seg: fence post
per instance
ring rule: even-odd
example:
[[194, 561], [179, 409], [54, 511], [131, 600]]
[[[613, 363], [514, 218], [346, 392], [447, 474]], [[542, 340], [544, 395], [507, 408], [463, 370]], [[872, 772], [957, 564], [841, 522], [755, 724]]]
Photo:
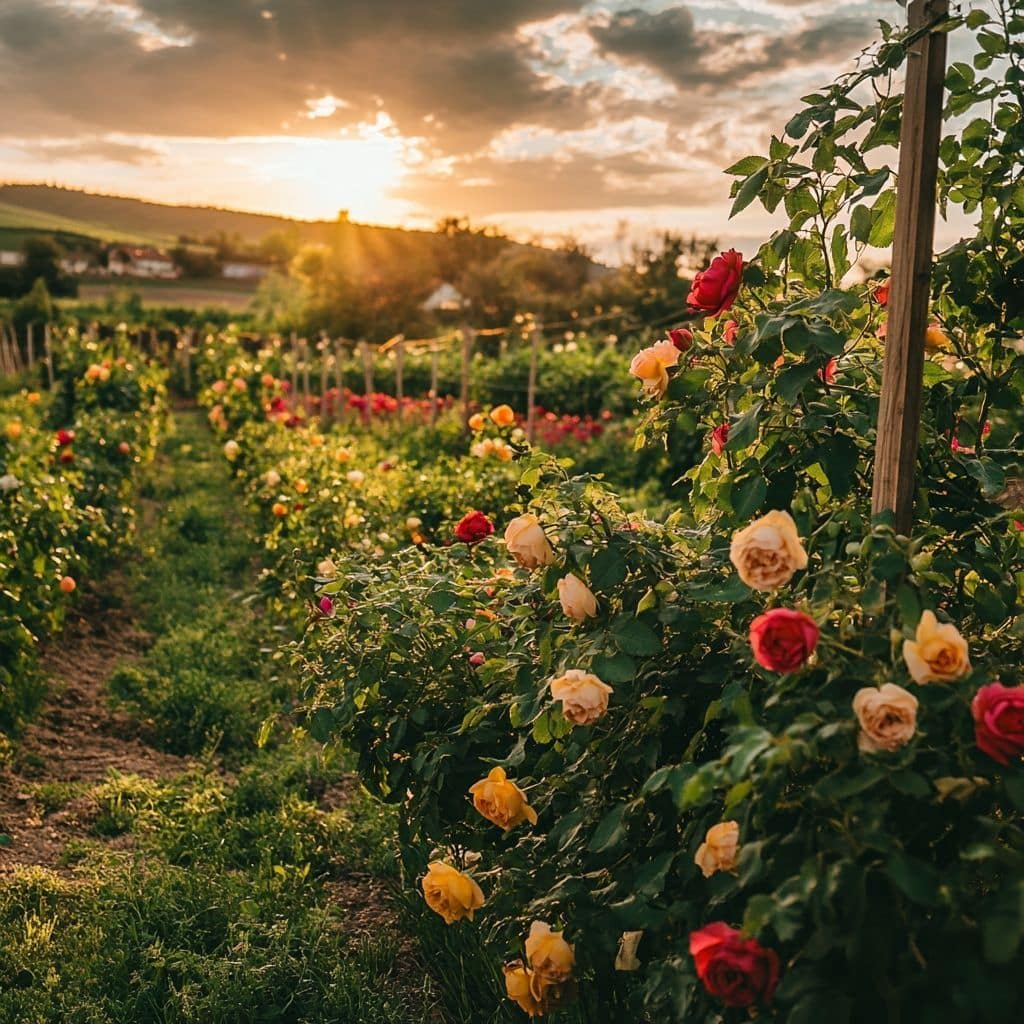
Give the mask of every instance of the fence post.
[[51, 327], [48, 322], [44, 326], [44, 348], [49, 390], [52, 390], [54, 386], [54, 371], [52, 351]]
[[290, 333], [291, 367], [291, 380], [290, 405], [293, 411], [298, 398], [298, 366], [297, 343], [297, 333], [293, 329]]
[[337, 393], [335, 398], [334, 411], [334, 420], [337, 421], [341, 419], [342, 411], [343, 371], [343, 360], [342, 358], [344, 349], [342, 341], [335, 341], [334, 346], [334, 356], [335, 388]]
[[396, 398], [399, 404], [401, 413], [401, 407], [404, 397], [404, 339], [400, 339], [396, 342], [395, 353], [395, 380]]
[[888, 320], [876, 444], [872, 502], [873, 513], [893, 511], [897, 533], [909, 534], [913, 523], [916, 465], [919, 442], [925, 335], [928, 323], [936, 205], [936, 189], [947, 43], [945, 32], [923, 31], [948, 16], [949, 0], [913, 0], [909, 8], [909, 30], [923, 33], [909, 48], [901, 131], [899, 165]]
[[364, 393], [365, 399], [364, 422], [369, 425], [371, 418], [371, 409], [374, 384], [373, 375], [373, 360], [370, 345], [363, 339], [359, 344], [363, 364], [364, 376]]
[[300, 342], [300, 348], [302, 356], [302, 370], [304, 405], [304, 411], [308, 414], [310, 406], [310, 399], [311, 395], [310, 386], [310, 346], [307, 338], [303, 337]]
[[320, 354], [321, 365], [320, 370], [320, 397], [319, 408], [321, 423], [325, 422], [327, 414], [328, 368], [329, 342], [326, 335], [321, 334], [317, 347]]
[[28, 366], [31, 370], [35, 363], [34, 322], [29, 322], [27, 326], [27, 356]]
[[432, 426], [436, 423], [438, 416], [439, 394], [438, 395], [439, 381], [439, 348], [435, 342], [431, 348], [431, 377], [430, 394], [432, 405], [431, 404], [430, 422]]
[[537, 319], [532, 326], [530, 343], [531, 347], [527, 389], [527, 438], [530, 444], [534, 442], [536, 425], [535, 420], [537, 369], [539, 348], [542, 340], [543, 327], [541, 322]]
[[464, 428], [468, 430], [468, 422], [470, 415], [470, 395], [469, 391], [470, 377], [470, 369], [476, 332], [470, 326], [463, 326], [462, 331], [461, 366], [460, 397]]

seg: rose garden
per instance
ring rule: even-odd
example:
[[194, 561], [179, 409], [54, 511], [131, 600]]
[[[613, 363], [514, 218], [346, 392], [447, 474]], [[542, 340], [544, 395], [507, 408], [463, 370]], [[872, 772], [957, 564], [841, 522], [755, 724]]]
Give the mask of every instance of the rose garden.
[[[1024, 15], [1009, 1], [994, 13], [958, 11], [911, 31], [885, 28], [856, 71], [807, 98], [764, 155], [751, 155], [730, 168], [736, 212], [761, 204], [780, 224], [757, 253], [724, 251], [697, 274], [677, 323], [618, 341], [613, 353], [639, 411], [633, 432], [582, 409], [562, 428], [549, 413], [550, 444], [527, 440], [527, 410], [485, 400], [470, 415], [435, 394], [327, 416], [327, 396], [300, 401], [280, 342], [259, 347], [227, 332], [204, 338], [190, 380], [248, 548], [233, 566], [274, 636], [251, 645], [250, 660], [275, 665], [260, 698], [251, 697], [262, 757], [284, 759], [302, 741], [321, 757], [346, 756], [362, 797], [387, 824], [371, 841], [389, 860], [388, 895], [440, 995], [430, 1016], [361, 1016], [323, 997], [269, 1020], [1005, 1022], [1020, 1013], [1024, 938]], [[4, 716], [14, 745], [32, 714], [34, 645], [56, 634], [79, 598], [76, 580], [111, 570], [146, 488], [138, 481], [167, 435], [165, 375], [114, 328], [96, 339], [71, 330], [58, 338], [54, 391], [28, 383], [0, 404], [0, 599]], [[934, 145], [937, 203], [923, 205], [966, 225], [960, 243], [932, 255], [930, 232], [910, 250], [895, 248], [891, 275], [857, 276], [865, 252], [888, 248], [908, 220], [909, 188], [894, 167], [903, 131], [903, 73], [941, 34], [972, 45], [971, 63], [953, 60], [933, 111], [945, 117]], [[201, 704], [230, 737], [234, 722], [201, 686], [173, 706], [156, 673], [126, 679], [119, 696], [158, 735]], [[285, 908], [299, 889], [331, 877], [329, 831], [274, 846], [274, 870]], [[893, 383], [907, 367], [913, 414], [892, 429], [913, 460], [891, 499], [880, 495]], [[36, 992], [47, 972], [5, 949], [0, 965], [21, 981], [0, 999], [16, 1020], [62, 1020], [16, 992]], [[175, 865], [191, 865], [182, 800], [123, 798], [141, 836], [161, 814], [176, 815]], [[660, 466], [656, 490], [627, 476], [636, 466]], [[926, 276], [899, 262], [928, 246]], [[3, 905], [42, 914], [39, 894]]]

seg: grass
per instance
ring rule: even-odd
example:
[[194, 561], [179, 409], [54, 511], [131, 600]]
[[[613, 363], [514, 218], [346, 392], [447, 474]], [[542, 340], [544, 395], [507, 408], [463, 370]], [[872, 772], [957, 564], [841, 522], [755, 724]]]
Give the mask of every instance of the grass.
[[[165, 245], [173, 242], [173, 236], [121, 229], [115, 225], [56, 214], [47, 211], [0, 201], [0, 228], [13, 229], [18, 232], [45, 233], [55, 233], [107, 241], [118, 241], [143, 245]], [[7, 237], [6, 244], [12, 240], [12, 235]]]
[[254, 738], [263, 717], [284, 707], [290, 685], [273, 653], [279, 639], [250, 590], [257, 566], [221, 459], [198, 417], [186, 413], [150, 477], [137, 558], [129, 571], [138, 624], [157, 638], [142, 660], [113, 672], [110, 697], [140, 719], [152, 744], [193, 758], [175, 775], [157, 779], [116, 771], [95, 785], [50, 780], [32, 793], [45, 815], [69, 804], [88, 808], [82, 833], [64, 847], [62, 873], [26, 867], [0, 882], [0, 1020], [30, 1024], [271, 1024], [437, 1024], [437, 991], [398, 923], [389, 890], [397, 870], [394, 814], [357, 787], [344, 752], [322, 750], [300, 731], [278, 737], [269, 749], [257, 748]]

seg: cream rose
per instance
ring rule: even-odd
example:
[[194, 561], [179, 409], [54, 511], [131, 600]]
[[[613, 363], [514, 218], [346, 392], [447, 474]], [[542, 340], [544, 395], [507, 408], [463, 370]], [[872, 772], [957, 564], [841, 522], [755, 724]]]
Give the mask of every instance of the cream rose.
[[230, 440], [225, 443], [223, 450], [226, 458], [230, 461], [234, 461], [240, 453], [240, 446], [235, 440]]
[[504, 770], [496, 766], [489, 773], [486, 779], [479, 781], [469, 788], [469, 792], [473, 797], [474, 806], [479, 813], [492, 822], [507, 830], [524, 821], [536, 824], [537, 820], [536, 812], [529, 805], [525, 794], [515, 783], [508, 779]]
[[351, 485], [358, 487], [365, 481], [365, 474], [359, 470], [355, 469], [350, 471], [346, 474], [346, 478]]
[[562, 702], [562, 707], [565, 718], [574, 724], [583, 726], [591, 724], [606, 714], [612, 687], [606, 684], [595, 675], [578, 669], [570, 669], [560, 676], [551, 680], [549, 684], [552, 697]]
[[428, 864], [428, 870], [422, 881], [422, 888], [427, 905], [442, 917], [448, 925], [465, 918], [472, 921], [474, 911], [484, 906], [484, 896], [479, 886], [470, 876], [443, 862], [435, 861]]
[[276, 470], [270, 469], [265, 473], [264, 478], [266, 484], [271, 488], [275, 488], [281, 483], [281, 476]]
[[597, 611], [597, 602], [594, 595], [582, 580], [570, 573], [558, 581], [557, 585], [559, 597], [563, 611], [571, 619], [577, 622], [583, 622], [589, 617], [595, 616]]
[[335, 563], [330, 558], [326, 558], [319, 563], [317, 567], [317, 572], [320, 577], [327, 578], [332, 578], [336, 576], [338, 571]]
[[799, 537], [792, 517], [786, 511], [772, 511], [733, 535], [730, 548], [730, 558], [744, 583], [758, 591], [770, 591], [787, 583], [797, 570], [805, 568], [808, 563], [808, 557]]
[[971, 671], [967, 642], [954, 624], [940, 624], [932, 610], [925, 610], [917, 626], [915, 641], [905, 640], [903, 646], [903, 657], [914, 682], [922, 684], [934, 681], [946, 682], [959, 678]]
[[538, 519], [534, 514], [526, 513], [509, 522], [504, 533], [504, 539], [507, 549], [521, 567], [531, 569], [554, 562], [554, 552]]
[[707, 879], [718, 871], [732, 871], [736, 868], [739, 846], [739, 824], [735, 821], [725, 821], [717, 824], [708, 829], [705, 839], [696, 853], [695, 862]]
[[912, 694], [898, 685], [887, 683], [879, 688], [870, 687], [859, 690], [853, 699], [853, 709], [861, 726], [857, 746], [862, 752], [895, 751], [911, 740], [915, 733], [918, 701]]

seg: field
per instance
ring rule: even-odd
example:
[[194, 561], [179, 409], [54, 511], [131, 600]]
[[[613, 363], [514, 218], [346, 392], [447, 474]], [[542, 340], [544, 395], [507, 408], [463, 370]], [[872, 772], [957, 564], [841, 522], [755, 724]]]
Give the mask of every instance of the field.
[[88, 303], [102, 303], [113, 295], [127, 291], [140, 295], [144, 308], [177, 307], [201, 309], [211, 307], [220, 307], [239, 312], [247, 308], [256, 290], [253, 283], [237, 283], [221, 280], [164, 281], [135, 279], [107, 280], [83, 280], [79, 285], [77, 301]]
[[91, 220], [85, 220], [20, 205], [0, 200], [0, 246], [14, 248], [30, 233], [52, 233], [104, 241], [120, 241], [142, 245], [165, 245], [173, 242], [173, 236], [143, 232], [131, 226], [123, 227], [114, 224]]

